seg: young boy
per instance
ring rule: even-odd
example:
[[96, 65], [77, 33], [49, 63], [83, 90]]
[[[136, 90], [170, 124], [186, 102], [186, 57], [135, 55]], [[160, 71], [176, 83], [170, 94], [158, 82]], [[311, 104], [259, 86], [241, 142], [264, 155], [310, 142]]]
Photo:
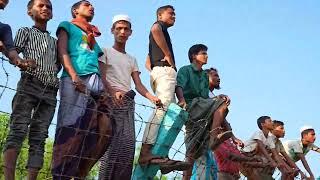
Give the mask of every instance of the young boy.
[[103, 48], [104, 54], [100, 59], [99, 65], [105, 87], [107, 89], [111, 87], [113, 92], [115, 92], [118, 104], [111, 105], [110, 114], [110, 118], [112, 122], [113, 135], [111, 139], [110, 147], [104, 156], [101, 162], [99, 179], [115, 179], [113, 180], [131, 179], [135, 147], [135, 137], [134, 114], [134, 98], [135, 94], [133, 90], [131, 90], [131, 80], [133, 80], [137, 91], [143, 96], [155, 104], [160, 104], [161, 100], [149, 93], [141, 81], [139, 69], [137, 63], [136, 58], [126, 52], [126, 43], [132, 32], [130, 18], [126, 15], [117, 15], [113, 17], [111, 32], [114, 36], [114, 43], [112, 48]]
[[[173, 26], [175, 22], [175, 11], [174, 7], [170, 5], [166, 5], [158, 8], [156, 13], [157, 17], [157, 21], [152, 25], [149, 37], [149, 53], [147, 57], [146, 66], [149, 71], [151, 71], [151, 85], [153, 90], [157, 97], [161, 99], [164, 109], [171, 103], [175, 103], [175, 95], [174, 97], [176, 82], [176, 75], [175, 60], [172, 46], [170, 36], [167, 29]], [[139, 165], [158, 164], [166, 161], [160, 157], [152, 155], [151, 150], [155, 143], [157, 138], [159, 129], [165, 112], [162, 108], [157, 108], [151, 116], [149, 121], [146, 125], [144, 133], [142, 142], [143, 142], [139, 160]]]
[[[27, 70], [28, 67], [35, 69], [35, 61], [33, 60], [22, 60], [19, 56], [15, 48], [12, 37], [12, 32], [11, 28], [8, 24], [4, 24], [0, 22], [0, 52], [2, 53], [9, 58], [11, 64], [12, 64], [19, 67], [22, 70]], [[9, 2], [9, 0], [0, 0], [0, 9], [4, 9], [7, 5]]]
[[[189, 50], [188, 55], [191, 64], [183, 67], [179, 70], [177, 77], [177, 83], [176, 92], [179, 102], [179, 106], [186, 107], [190, 117], [186, 123], [186, 156], [189, 163], [193, 164], [194, 160], [198, 158], [209, 148], [214, 150], [224, 141], [232, 136], [232, 132], [228, 130], [229, 131], [221, 132], [222, 128], [227, 126], [227, 123], [225, 119], [228, 109], [229, 101], [225, 99], [226, 97], [218, 96], [214, 98], [209, 98], [209, 81], [207, 73], [202, 68], [203, 65], [207, 63], [208, 56], [207, 53], [207, 47], [202, 44], [195, 44]], [[184, 173], [184, 179], [189, 179], [191, 175], [191, 168]]]
[[257, 119], [257, 124], [259, 128], [259, 130], [254, 133], [249, 140], [244, 143], [245, 145], [243, 149], [242, 150], [243, 153], [250, 156], [254, 156], [261, 157], [264, 161], [265, 163], [269, 163], [271, 167], [261, 168], [263, 169], [251, 168], [245, 168], [241, 170], [244, 175], [250, 179], [260, 179], [264, 178], [268, 179], [272, 179], [273, 172], [276, 167], [281, 167], [281, 162], [277, 161], [277, 162], [271, 158], [271, 152], [274, 156], [275, 152], [275, 145], [270, 136], [269, 135], [270, 132], [273, 128], [273, 124], [271, 118], [268, 116], [262, 116]]
[[282, 121], [274, 120], [273, 121], [273, 129], [269, 135], [273, 141], [274, 145], [275, 143], [275, 147], [276, 153], [281, 157], [279, 157], [282, 162], [283, 160], [283, 165], [284, 165], [280, 170], [282, 173], [282, 179], [294, 179], [294, 177], [298, 174], [299, 170], [301, 172], [301, 176], [305, 178], [304, 175], [299, 169], [296, 165], [286, 153], [282, 143], [279, 138], [283, 138], [285, 134], [284, 124]]
[[73, 18], [71, 22], [65, 21], [60, 23], [57, 30], [58, 42], [58, 47], [59, 57], [64, 68], [61, 78], [60, 87], [60, 103], [57, 121], [57, 126], [53, 151], [53, 160], [52, 173], [54, 179], [69, 178], [85, 178], [91, 167], [101, 156], [107, 146], [106, 142], [109, 135], [105, 132], [101, 132], [95, 128], [100, 126], [100, 121], [107, 124], [109, 119], [97, 119], [104, 115], [99, 110], [97, 113], [97, 97], [100, 97], [103, 90], [103, 86], [99, 74], [98, 58], [104, 54], [94, 39], [101, 34], [96, 27], [90, 24], [94, 16], [94, 8], [90, 2], [85, 0], [81, 0], [71, 7], [71, 12]]
[[14, 179], [16, 160], [21, 148], [22, 143], [28, 133], [29, 151], [29, 155], [27, 164], [28, 174], [28, 179], [36, 179], [39, 171], [43, 164], [43, 157], [45, 140], [48, 136], [48, 129], [54, 115], [56, 104], [56, 98], [58, 87], [57, 70], [57, 56], [56, 39], [50, 36], [47, 30], [47, 23], [52, 17], [52, 3], [48, 0], [29, 0], [27, 7], [27, 13], [35, 23], [32, 28], [24, 27], [19, 29], [15, 38], [14, 44], [18, 52], [23, 54], [24, 58], [29, 59], [35, 59], [37, 66], [35, 70], [29, 69], [21, 74], [21, 78], [17, 86], [17, 92], [13, 100], [13, 108], [11, 116], [10, 130], [6, 142], [4, 153], [4, 163], [6, 168], [4, 170], [6, 179]]
[[316, 138], [314, 129], [310, 126], [302, 126], [300, 130], [301, 136], [301, 140], [290, 140], [283, 143], [284, 148], [286, 152], [289, 156], [294, 162], [301, 160], [303, 165], [307, 171], [309, 175], [309, 179], [315, 179], [313, 174], [307, 162], [305, 157], [307, 153], [311, 150], [315, 151], [319, 153], [320, 153], [320, 148], [316, 146], [312, 143], [314, 143]]

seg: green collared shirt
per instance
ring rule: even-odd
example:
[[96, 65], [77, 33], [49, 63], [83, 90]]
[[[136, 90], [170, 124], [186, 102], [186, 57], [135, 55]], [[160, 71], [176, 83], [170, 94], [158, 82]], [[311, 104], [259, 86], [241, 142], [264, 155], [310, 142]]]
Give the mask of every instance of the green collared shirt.
[[179, 69], [177, 76], [177, 86], [181, 87], [183, 91], [183, 94], [187, 104], [191, 104], [191, 103], [194, 98], [200, 97], [205, 98], [209, 98], [209, 80], [206, 71], [202, 70], [198, 70], [196, 66], [197, 65], [191, 64], [183, 67]]

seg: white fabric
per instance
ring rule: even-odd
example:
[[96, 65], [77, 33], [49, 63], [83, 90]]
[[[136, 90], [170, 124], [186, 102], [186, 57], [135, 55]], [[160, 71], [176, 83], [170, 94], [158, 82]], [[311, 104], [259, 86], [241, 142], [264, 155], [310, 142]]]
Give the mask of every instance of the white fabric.
[[311, 126], [307, 125], [304, 126], [300, 128], [300, 133], [301, 133], [306, 130], [313, 129], [315, 129]]
[[252, 152], [256, 150], [257, 144], [256, 140], [258, 140], [262, 141], [262, 143], [268, 147], [268, 148], [273, 149], [275, 148], [275, 144], [273, 143], [273, 139], [272, 139], [270, 131], [267, 137], [264, 135], [262, 130], [258, 130], [253, 134], [249, 140], [244, 142], [245, 145], [242, 151], [247, 152]]
[[100, 61], [106, 64], [106, 80], [110, 83], [111, 87], [115, 89], [120, 90], [127, 92], [131, 89], [131, 74], [134, 72], [139, 72], [139, 70], [136, 59], [132, 56], [127, 53], [126, 54], [118, 51], [113, 48], [103, 48], [104, 55], [99, 58], [99, 62]]
[[297, 153], [301, 153], [305, 155], [311, 150], [316, 150], [319, 148], [313, 144], [311, 144], [304, 149], [303, 150], [303, 146], [301, 140], [288, 140], [283, 143], [284, 148], [286, 152], [292, 160], [296, 161], [295, 162], [299, 160], [299, 156], [298, 158]]
[[130, 23], [131, 23], [131, 20], [129, 16], [124, 14], [118, 14], [120, 15], [115, 15], [112, 20], [112, 24], [113, 24], [118, 21], [126, 21]]
[[[171, 103], [175, 103], [175, 94], [176, 80], [177, 72], [171, 67], [161, 67], [157, 66], [152, 69], [151, 74], [151, 86], [153, 90], [156, 95], [161, 101], [163, 103], [164, 107], [166, 107]], [[145, 132], [144, 130], [143, 142], [147, 144], [155, 144], [158, 133], [159, 128], [163, 117], [165, 113], [166, 112], [160, 109], [156, 109], [152, 115], [151, 116], [149, 121], [146, 125]]]

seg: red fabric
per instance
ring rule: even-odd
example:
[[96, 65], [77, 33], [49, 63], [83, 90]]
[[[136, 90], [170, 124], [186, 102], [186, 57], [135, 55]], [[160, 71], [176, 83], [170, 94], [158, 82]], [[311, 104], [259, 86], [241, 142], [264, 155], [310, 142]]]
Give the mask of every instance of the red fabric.
[[96, 44], [95, 37], [97, 37], [101, 35], [101, 34], [97, 27], [88, 23], [88, 22], [82, 19], [79, 19], [75, 18], [70, 22], [73, 24], [77, 26], [84, 31], [87, 35], [88, 44], [91, 50], [94, 48], [95, 42]]
[[231, 153], [242, 156], [241, 155], [240, 151], [239, 151], [234, 143], [230, 140], [227, 140], [219, 146], [214, 152], [215, 158], [218, 165], [218, 167], [219, 171], [234, 174], [238, 174], [240, 170], [240, 166], [239, 163], [232, 161], [229, 158], [228, 160], [229, 153]]

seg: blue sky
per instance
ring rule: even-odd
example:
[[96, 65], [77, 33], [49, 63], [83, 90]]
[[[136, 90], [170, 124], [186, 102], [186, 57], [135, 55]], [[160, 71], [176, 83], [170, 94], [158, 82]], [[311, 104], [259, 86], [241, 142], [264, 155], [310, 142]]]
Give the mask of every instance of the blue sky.
[[[319, 118], [319, 106], [320, 98], [319, 94], [320, 85], [319, 81], [320, 55], [319, 46], [320, 38], [319, 34], [320, 30], [320, 1], [314, 0], [303, 1], [293, 0], [284, 0], [238, 1], [234, 0], [222, 1], [213, 0], [183, 1], [155, 0], [143, 1], [107, 0], [109, 1], [93, 0], [96, 13], [93, 23], [99, 27], [103, 34], [97, 39], [100, 45], [110, 47], [114, 43], [110, 31], [112, 16], [121, 13], [128, 14], [132, 19], [133, 33], [127, 45], [127, 51], [137, 58], [141, 72], [141, 76], [144, 83], [149, 89], [149, 74], [144, 67], [145, 57], [147, 53], [149, 29], [155, 20], [155, 11], [160, 5], [172, 4], [176, 9], [176, 25], [169, 30], [171, 37], [178, 67], [188, 64], [187, 52], [190, 46], [196, 43], [205, 43], [208, 47], [209, 61], [206, 67], [214, 66], [218, 68], [222, 83], [222, 90], [215, 92], [229, 95], [232, 101], [228, 118], [236, 135], [243, 140], [248, 139], [253, 132], [257, 130], [256, 119], [262, 115], [268, 115], [275, 119], [284, 121], [286, 126], [286, 139], [296, 139], [300, 137], [299, 128], [303, 125], [308, 124], [313, 126], [318, 133], [320, 129]], [[11, 25], [14, 32], [21, 26], [31, 26], [32, 22], [26, 13], [26, 6], [27, 0], [19, 0], [19, 3], [12, 0], [7, 8], [0, 16], [0, 20]], [[70, 8], [75, 0], [66, 0], [62, 1], [53, 1], [54, 17], [49, 23], [48, 29], [54, 35], [59, 22], [70, 19]], [[10, 112], [13, 92], [6, 90], [0, 101], [0, 110]], [[315, 175], [320, 176], [319, 155], [311, 151], [307, 158]], [[15, 87], [19, 77], [19, 71], [7, 64], [3, 64], [10, 74], [9, 81], [9, 87]], [[137, 106], [137, 113], [142, 114], [143, 119], [147, 120], [150, 109]], [[5, 80], [3, 71], [0, 67], [0, 83], [4, 84]], [[145, 104], [150, 103], [139, 96], [135, 101]], [[53, 136], [54, 132], [52, 128], [49, 135]], [[183, 138], [178, 138], [178, 144]]]

